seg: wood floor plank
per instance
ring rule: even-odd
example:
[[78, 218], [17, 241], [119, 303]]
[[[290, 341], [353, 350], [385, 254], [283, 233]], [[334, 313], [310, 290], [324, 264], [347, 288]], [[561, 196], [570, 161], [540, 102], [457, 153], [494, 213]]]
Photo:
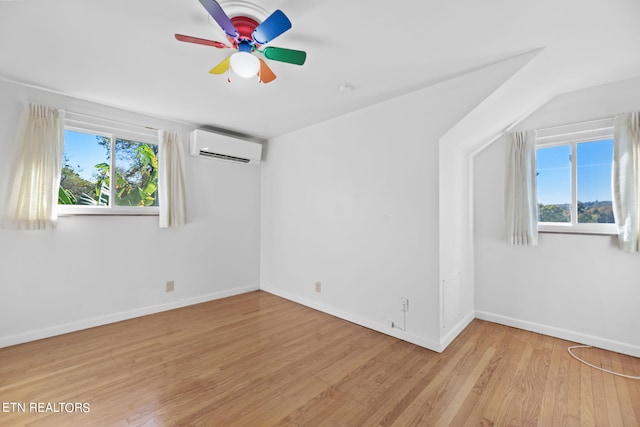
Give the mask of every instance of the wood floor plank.
[[449, 402], [444, 413], [440, 417], [434, 424], [434, 426], [449, 426], [469, 395], [484, 371], [486, 369], [495, 353], [495, 349], [491, 348], [485, 349], [485, 351], [480, 361], [476, 365], [473, 371], [468, 375], [466, 379], [457, 390], [453, 398]]
[[[615, 385], [615, 376], [606, 373], [603, 377], [603, 390], [606, 401], [608, 424], [613, 427], [624, 425], [622, 414], [620, 408], [618, 392]], [[604, 358], [602, 365], [603, 368], [608, 370], [613, 371], [614, 369], [611, 359], [612, 354], [608, 353], [606, 358]]]
[[[616, 377], [593, 369], [570, 357], [566, 350], [569, 342], [478, 320], [473, 321], [441, 355], [260, 291], [6, 348], [0, 349], [0, 426], [163, 426], [176, 425], [267, 426], [274, 425], [297, 426], [405, 426], [409, 425], [494, 426], [524, 425], [531, 426], [640, 426], [640, 381]], [[599, 366], [633, 375], [640, 375], [640, 359], [597, 349], [585, 349], [581, 352]], [[90, 413], [7, 411], [9, 403], [88, 403]]]
[[[591, 368], [591, 382], [593, 389], [592, 394], [592, 398], [594, 425], [599, 426], [606, 427], [610, 426], [609, 421], [609, 411], [613, 412], [614, 408], [609, 409], [605, 389], [604, 376], [609, 375], [599, 370]], [[606, 358], [606, 352], [600, 349], [593, 348], [593, 359], [590, 359], [595, 366], [603, 367], [603, 359]]]
[[567, 397], [566, 393], [567, 387], [567, 367], [565, 362], [569, 362], [565, 355], [567, 343], [560, 340], [554, 340], [552, 344], [549, 370], [544, 388], [545, 392], [543, 396], [541, 404], [540, 425], [551, 425], [558, 420], [562, 420], [566, 418], [566, 413]]
[[[614, 379], [616, 387], [619, 405], [625, 424], [623, 425], [634, 425], [627, 420], [635, 419], [640, 420], [640, 413], [633, 408], [638, 405], [637, 399], [640, 399], [640, 388], [634, 386], [638, 381], [634, 383], [630, 383], [631, 380], [617, 376]], [[637, 364], [635, 364], [636, 367], [635, 372], [631, 369], [626, 370], [625, 367], [624, 360], [628, 357], [617, 354], [611, 354], [613, 371], [630, 375], [640, 375], [640, 371]]]
[[481, 338], [479, 335], [471, 335], [465, 340], [456, 341], [456, 350], [450, 353], [451, 357], [444, 359], [438, 371], [429, 381], [413, 402], [402, 412], [393, 425], [404, 426], [402, 425], [433, 424], [447, 408], [447, 398], [451, 396], [458, 385], [455, 380], [460, 370], [472, 369], [474, 364], [466, 362], [474, 355], [478, 355], [478, 345]]
[[582, 398], [581, 391], [581, 372], [582, 366], [579, 362], [572, 360], [567, 360], [567, 391], [566, 412], [566, 416], [564, 420], [564, 425], [571, 427], [581, 427], [580, 413], [581, 403]]
[[511, 356], [511, 343], [515, 334], [511, 333], [511, 328], [503, 328], [493, 332], [494, 337], [492, 341], [486, 341], [489, 346], [495, 350], [493, 357], [472, 391], [470, 397], [460, 409], [452, 422], [452, 425], [470, 426], [487, 425], [493, 425], [492, 415], [489, 411], [493, 401], [504, 398], [504, 388], [506, 385], [504, 378], [504, 366], [507, 355]]
[[489, 390], [488, 400], [482, 408], [481, 412], [475, 414], [480, 417], [481, 421], [489, 425], [501, 425], [499, 421], [509, 415], [505, 412], [514, 405], [506, 403], [508, 399], [515, 399], [510, 391], [515, 378], [521, 366], [522, 361], [526, 356], [525, 347], [518, 331], [509, 328], [507, 338], [502, 345], [502, 357], [499, 361], [499, 365], [496, 369], [495, 378], [495, 382]]

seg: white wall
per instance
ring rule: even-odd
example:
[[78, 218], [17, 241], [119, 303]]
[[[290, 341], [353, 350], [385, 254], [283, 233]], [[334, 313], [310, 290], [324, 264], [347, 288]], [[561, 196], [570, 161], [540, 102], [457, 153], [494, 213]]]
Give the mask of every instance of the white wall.
[[[439, 138], [513, 73], [513, 64], [489, 67], [302, 130], [278, 137], [270, 141], [262, 171], [262, 216], [261, 287], [266, 290], [369, 327], [436, 350], [442, 350], [440, 323], [440, 289]], [[409, 311], [405, 318], [400, 309], [400, 298], [409, 298]], [[470, 310], [472, 319], [472, 298], [464, 298], [463, 308]], [[316, 281], [322, 282], [322, 293], [316, 293], [313, 286]], [[387, 328], [386, 320], [393, 320], [400, 328]]]
[[453, 144], [444, 143], [440, 140], [440, 161], [441, 169], [439, 177], [440, 237], [439, 252], [440, 260], [441, 312], [441, 322], [442, 337], [447, 343], [453, 340], [460, 332], [459, 327], [466, 324], [474, 318], [473, 254], [471, 232], [472, 227], [469, 219], [471, 209], [469, 156]]
[[[627, 254], [617, 249], [615, 236], [541, 234], [538, 247], [512, 247], [504, 243], [504, 157], [506, 138], [501, 138], [476, 156], [474, 165], [475, 205], [475, 260], [476, 308], [478, 317], [634, 355], [640, 357], [640, 257], [636, 254]], [[517, 129], [532, 129], [606, 117], [626, 111], [640, 110], [640, 78], [567, 94], [557, 97], [519, 125]]]
[[488, 81], [495, 78], [493, 88], [489, 94], [440, 138], [439, 143], [440, 168], [439, 179], [440, 243], [439, 249], [441, 298], [441, 347], [446, 347], [475, 316], [475, 299], [473, 241], [473, 205], [472, 159], [474, 154], [489, 144], [499, 134], [552, 98], [555, 86], [549, 67], [545, 49], [537, 49], [501, 61], [478, 72], [489, 73], [483, 80]]
[[[438, 229], [437, 190], [438, 174], [437, 135], [429, 135], [419, 113], [405, 114], [410, 109], [395, 101], [397, 109], [390, 106], [376, 107], [271, 140], [263, 168], [262, 276], [261, 285], [263, 289], [361, 323], [371, 322], [381, 329], [388, 318], [403, 326], [404, 320], [400, 309], [400, 297], [409, 298], [410, 304], [406, 325], [407, 333], [435, 347], [437, 340]], [[314, 293], [314, 281], [322, 281], [322, 294]]]
[[[15, 147], [16, 123], [24, 102], [38, 102], [73, 111], [180, 132], [185, 150], [189, 224], [184, 227], [160, 230], [157, 217], [105, 216], [84, 216], [60, 217], [57, 229], [50, 231], [24, 231], [0, 230], [0, 346], [8, 345], [132, 317], [259, 288], [260, 192], [260, 168], [226, 163], [188, 156], [188, 133], [193, 127], [153, 118], [0, 81], [0, 200], [6, 195], [7, 180]], [[165, 293], [166, 280], [175, 280], [175, 293]]]

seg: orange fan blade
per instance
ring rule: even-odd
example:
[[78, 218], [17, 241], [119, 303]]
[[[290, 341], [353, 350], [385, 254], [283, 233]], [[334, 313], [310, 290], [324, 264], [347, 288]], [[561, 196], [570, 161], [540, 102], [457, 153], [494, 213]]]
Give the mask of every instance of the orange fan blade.
[[229, 70], [230, 64], [230, 57], [227, 57], [221, 62], [209, 71], [209, 73], [214, 74], [223, 74]]
[[275, 73], [271, 70], [263, 59], [258, 59], [260, 60], [259, 81], [263, 83], [268, 83], [276, 79], [276, 77]]

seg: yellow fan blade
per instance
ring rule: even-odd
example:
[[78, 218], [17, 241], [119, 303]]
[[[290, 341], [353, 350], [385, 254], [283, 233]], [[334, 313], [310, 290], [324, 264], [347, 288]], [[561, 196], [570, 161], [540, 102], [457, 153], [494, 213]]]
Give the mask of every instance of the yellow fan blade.
[[209, 73], [214, 74], [223, 74], [229, 70], [230, 64], [230, 57], [227, 57], [221, 62], [209, 71]]
[[276, 75], [275, 74], [268, 66], [264, 60], [260, 59], [260, 61], [259, 80], [263, 83], [268, 83], [276, 79]]

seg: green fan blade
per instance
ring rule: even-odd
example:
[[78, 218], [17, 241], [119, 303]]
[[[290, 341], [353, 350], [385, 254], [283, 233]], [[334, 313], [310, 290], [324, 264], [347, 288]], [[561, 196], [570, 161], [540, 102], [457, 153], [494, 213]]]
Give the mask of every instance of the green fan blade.
[[299, 65], [303, 65], [306, 59], [306, 52], [302, 51], [288, 49], [275, 47], [266, 47], [262, 52], [267, 59], [293, 64]]

